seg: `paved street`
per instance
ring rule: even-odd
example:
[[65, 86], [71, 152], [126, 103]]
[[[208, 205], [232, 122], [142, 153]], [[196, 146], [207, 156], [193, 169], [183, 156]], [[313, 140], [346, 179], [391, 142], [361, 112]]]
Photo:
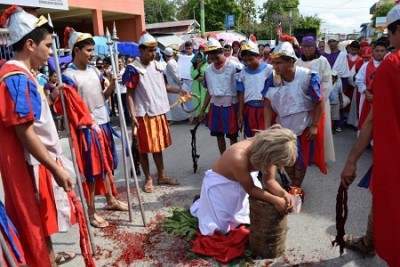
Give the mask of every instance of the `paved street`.
[[[98, 266], [217, 266], [216, 262], [210, 259], [200, 260], [188, 260], [184, 258], [188, 244], [161, 231], [159, 224], [164, 216], [168, 216], [172, 207], [188, 207], [192, 202], [193, 196], [199, 193], [203, 174], [218, 156], [218, 151], [215, 138], [209, 136], [208, 130], [201, 125], [197, 132], [197, 145], [200, 156], [198, 172], [194, 174], [192, 168], [191, 149], [190, 144], [191, 136], [189, 130], [194, 126], [183, 123], [171, 125], [173, 144], [164, 154], [165, 165], [169, 176], [178, 178], [181, 182], [181, 186], [177, 187], [157, 186], [154, 194], [147, 194], [140, 190], [140, 195], [144, 206], [148, 227], [144, 229], [135, 190], [132, 189], [134, 219], [131, 224], [128, 220], [128, 215], [105, 211], [101, 211], [102, 215], [110, 221], [111, 226], [105, 230], [95, 229], [96, 259]], [[343, 129], [342, 133], [334, 135], [336, 150], [336, 162], [328, 165], [328, 175], [323, 175], [314, 167], [310, 167], [302, 187], [307, 194], [300, 214], [289, 216], [289, 228], [286, 246], [286, 252], [283, 257], [270, 261], [256, 260], [256, 265], [285, 266], [297, 265], [304, 266], [387, 266], [379, 257], [369, 258], [364, 258], [351, 251], [345, 250], [344, 256], [340, 257], [338, 248], [332, 248], [331, 243], [336, 234], [335, 223], [335, 214], [336, 194], [340, 179], [340, 173], [349, 150], [354, 142], [356, 134], [352, 129]], [[346, 226], [346, 233], [364, 234], [371, 203], [371, 198], [368, 190], [359, 188], [355, 185], [349, 189], [349, 214]], [[56, 251], [67, 250], [79, 252], [77, 227], [75, 226], [68, 234], [56, 234], [53, 239]], [[363, 155], [358, 165], [359, 174], [363, 175], [371, 163], [372, 154], [370, 150]], [[124, 186], [122, 161], [116, 173], [118, 186]], [[83, 266], [83, 259], [79, 255], [75, 260], [63, 266]], [[67, 138], [62, 138], [64, 152], [69, 153]], [[100, 197], [96, 200], [100, 209], [103, 205], [104, 198]], [[119, 198], [125, 200], [127, 195], [123, 191]], [[151, 173], [155, 173], [155, 167], [151, 158], [152, 168]], [[142, 185], [142, 176], [138, 181]], [[131, 186], [135, 184], [132, 179]], [[120, 142], [117, 147], [121, 148]]]

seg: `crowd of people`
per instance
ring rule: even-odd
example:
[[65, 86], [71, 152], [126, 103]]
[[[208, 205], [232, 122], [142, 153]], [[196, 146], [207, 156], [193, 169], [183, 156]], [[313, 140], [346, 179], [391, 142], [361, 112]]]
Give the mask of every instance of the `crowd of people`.
[[[5, 204], [0, 203], [10, 219], [1, 229], [11, 249], [15, 263], [31, 266], [56, 266], [74, 258], [74, 253], [53, 251], [50, 235], [57, 232], [66, 232], [77, 221], [83, 227], [79, 212], [82, 208], [73, 191], [74, 183], [66, 169], [70, 161], [63, 156], [59, 136], [64, 127], [63, 115], [68, 115], [71, 142], [77, 154], [79, 175], [85, 178], [82, 184], [87, 205], [90, 225], [97, 228], [109, 227], [108, 221], [97, 213], [94, 200], [96, 195], [106, 195], [106, 209], [122, 212], [128, 211], [128, 204], [118, 200], [113, 171], [118, 167], [118, 156], [113, 136], [119, 136], [111, 125], [110, 116], [117, 116], [123, 113], [137, 143], [137, 168], [143, 170], [143, 192], [150, 193], [155, 191], [148, 158], [151, 153], [157, 169], [157, 185], [180, 186], [178, 179], [167, 176], [162, 152], [172, 145], [170, 126], [180, 121], [203, 123], [217, 140], [220, 157], [205, 174], [200, 195], [190, 208], [192, 215], [198, 218], [200, 233], [210, 235], [217, 231], [225, 234], [240, 224], [250, 224], [248, 196], [271, 203], [283, 216], [294, 211], [295, 205], [293, 198], [276, 180], [276, 173], [287, 173], [292, 187], [301, 189], [308, 165], [315, 164], [323, 174], [327, 174], [326, 162], [335, 161], [333, 137], [347, 124], [359, 131], [359, 136], [352, 149], [342, 173], [342, 186], [347, 187], [355, 180], [357, 160], [368, 146], [373, 146], [373, 174], [370, 182], [373, 201], [366, 234], [360, 237], [349, 234], [344, 236], [345, 246], [367, 255], [379, 254], [391, 267], [397, 264], [396, 252], [399, 248], [400, 232], [397, 226], [387, 231], [387, 221], [398, 224], [400, 211], [394, 199], [398, 175], [396, 164], [400, 156], [398, 75], [400, 66], [400, 7], [399, 3], [387, 15], [388, 35], [371, 43], [356, 40], [343, 45], [335, 34], [318, 41], [315, 36], [304, 36], [300, 43], [293, 36], [281, 35], [276, 47], [260, 45], [253, 35], [246, 40], [229, 43], [211, 37], [196, 49], [189, 40], [180, 52], [168, 47], [160, 52], [157, 40], [145, 31], [138, 41], [139, 57], [118, 57], [118, 75], [113, 75], [111, 57], [96, 57], [94, 50], [95, 43], [91, 34], [79, 32], [68, 26], [65, 30], [65, 46], [71, 50], [72, 60], [59, 75], [52, 69], [46, 78], [40, 71], [52, 54], [52, 29], [45, 18], [38, 18], [15, 5], [7, 9], [1, 19], [10, 34], [14, 58], [2, 64], [0, 71], [0, 169], [4, 188]], [[119, 82], [123, 110], [118, 110], [114, 89]], [[60, 99], [60, 89], [64, 91], [67, 107], [63, 106]], [[182, 96], [189, 101], [170, 109]], [[88, 240], [87, 232], [82, 231], [81, 246]], [[87, 256], [85, 264], [92, 267], [93, 259]], [[227, 148], [226, 137], [231, 144]]]

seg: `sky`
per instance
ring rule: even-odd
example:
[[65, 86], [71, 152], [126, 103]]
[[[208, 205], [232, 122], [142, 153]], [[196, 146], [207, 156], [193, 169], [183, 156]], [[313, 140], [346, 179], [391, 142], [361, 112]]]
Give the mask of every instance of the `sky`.
[[[322, 19], [321, 32], [330, 33], [352, 33], [360, 30], [360, 25], [370, 21], [371, 17], [369, 13], [371, 6], [379, 0], [362, 0], [364, 1], [356, 0], [300, 0], [299, 10], [301, 15], [308, 16], [312, 16], [317, 15], [318, 18]], [[267, 0], [256, 0], [256, 5], [261, 6]]]

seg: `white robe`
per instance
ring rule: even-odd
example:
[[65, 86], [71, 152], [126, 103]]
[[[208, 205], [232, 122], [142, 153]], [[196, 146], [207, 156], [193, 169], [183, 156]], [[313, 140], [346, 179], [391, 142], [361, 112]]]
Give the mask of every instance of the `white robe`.
[[[197, 201], [193, 203], [190, 209], [192, 215], [198, 218], [199, 222], [199, 228], [202, 235], [213, 235], [215, 231], [218, 231], [225, 234], [227, 233], [241, 224], [250, 224], [249, 209], [249, 204], [248, 195], [239, 183], [228, 179], [211, 170], [205, 171], [205, 176], [203, 180], [200, 197]], [[251, 174], [255, 185], [261, 188], [261, 184], [257, 178], [257, 171]]]

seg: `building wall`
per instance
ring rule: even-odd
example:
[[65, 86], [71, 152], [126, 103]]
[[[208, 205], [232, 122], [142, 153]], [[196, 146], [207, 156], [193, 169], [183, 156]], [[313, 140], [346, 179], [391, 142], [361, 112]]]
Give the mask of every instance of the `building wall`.
[[83, 23], [79, 26], [79, 30], [94, 33], [92, 34], [101, 36], [104, 35], [104, 30], [107, 26], [111, 32], [112, 30], [112, 21], [103, 22], [102, 11], [109, 11], [135, 15], [134, 17], [127, 19], [118, 19], [117, 15], [115, 20], [119, 39], [122, 41], [132, 41], [137, 42], [142, 32], [145, 28], [144, 7], [144, 0], [69, 0], [68, 2], [69, 6], [74, 7], [88, 9], [92, 9], [92, 23]]

